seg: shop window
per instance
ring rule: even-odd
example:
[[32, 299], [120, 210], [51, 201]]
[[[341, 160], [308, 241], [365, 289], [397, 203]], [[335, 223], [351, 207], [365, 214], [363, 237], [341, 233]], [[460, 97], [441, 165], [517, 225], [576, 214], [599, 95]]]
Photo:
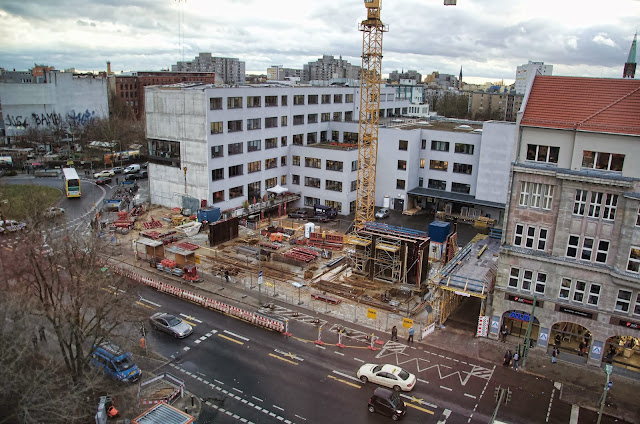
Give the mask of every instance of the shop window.
[[631, 291], [623, 290], [619, 290], [614, 310], [620, 312], [628, 313], [631, 301], [632, 293]]
[[247, 184], [248, 196], [249, 199], [260, 198], [261, 196], [261, 181], [257, 181], [249, 184]]
[[630, 250], [627, 267], [626, 270], [632, 272], [636, 274], [640, 272], [640, 247], [632, 246]]

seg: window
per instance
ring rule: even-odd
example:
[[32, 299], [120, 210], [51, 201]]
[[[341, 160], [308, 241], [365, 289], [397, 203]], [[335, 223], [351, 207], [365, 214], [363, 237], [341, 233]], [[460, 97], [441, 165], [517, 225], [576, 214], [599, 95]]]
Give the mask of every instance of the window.
[[275, 138], [271, 138], [265, 139], [265, 150], [268, 149], [278, 148], [277, 138], [273, 137]]
[[408, 140], [399, 140], [399, 145], [398, 149], [402, 151], [407, 151], [408, 149]]
[[355, 181], [351, 181], [350, 186], [350, 191], [353, 192], [357, 190], [357, 180], [353, 180]]
[[333, 191], [342, 192], [342, 182], [330, 180], [325, 180], [325, 189]]
[[434, 151], [441, 151], [448, 152], [449, 150], [449, 142], [439, 141], [435, 140], [431, 140], [431, 150]]
[[583, 156], [582, 167], [594, 169], [621, 172], [623, 167], [625, 156], [624, 154], [616, 154], [600, 152], [587, 151], [583, 151]]
[[247, 122], [247, 130], [252, 130], [261, 129], [261, 118], [254, 118], [252, 119], [248, 119]]
[[277, 96], [265, 96], [265, 106], [267, 107], [271, 107], [278, 106], [278, 100]]
[[212, 181], [214, 181], [224, 179], [224, 168], [220, 168], [212, 170]]
[[529, 203], [530, 189], [530, 185], [531, 183], [524, 181], [522, 182], [521, 183], [521, 190], [519, 200], [519, 205], [521, 206], [528, 207]]
[[398, 160], [397, 167], [398, 170], [401, 170], [406, 171], [407, 163], [407, 161], [405, 160]]
[[443, 171], [447, 171], [448, 167], [448, 162], [446, 161], [432, 160], [430, 160], [430, 169], [434, 170]]
[[610, 245], [609, 241], [603, 240], [599, 240], [597, 247], [597, 249], [595, 258], [595, 262], [598, 263], [606, 264], [607, 260], [609, 245]]
[[355, 160], [351, 162], [351, 171], [353, 172], [358, 170], [358, 162], [359, 161]]
[[294, 155], [292, 157], [292, 165], [295, 166], [300, 166], [300, 156]]
[[543, 196], [542, 209], [545, 210], [551, 210], [552, 208], [552, 203], [554, 190], [554, 186], [544, 184], [543, 187]]
[[523, 290], [530, 291], [533, 279], [533, 271], [529, 270], [524, 270], [522, 278], [522, 287], [521, 287]]
[[281, 139], [281, 147], [283, 147], [287, 146], [287, 136], [282, 136]]
[[243, 195], [243, 186], [238, 186], [229, 189], [229, 198], [232, 199], [236, 198], [244, 196]]
[[559, 147], [555, 147], [549, 146], [528, 144], [526, 160], [540, 162], [551, 163], [558, 164]]
[[520, 224], [516, 224], [514, 230], [514, 246], [522, 246], [523, 242], [524, 229], [524, 225]]
[[353, 103], [354, 98], [353, 94], [346, 94], [345, 97], [345, 103]]
[[597, 284], [593, 283], [591, 283], [589, 290], [589, 294], [587, 300], [587, 304], [597, 306], [599, 301], [599, 297], [601, 292], [601, 286]]
[[212, 198], [212, 203], [216, 203], [225, 201], [224, 193], [224, 189], [220, 191], [214, 192]]
[[578, 189], [575, 196], [573, 214], [580, 216], [584, 216], [586, 206], [588, 191]]
[[312, 133], [307, 133], [307, 144], [315, 144], [317, 141], [317, 133], [315, 132], [310, 132]]
[[330, 113], [322, 113], [321, 116], [321, 122], [326, 122], [330, 121]]
[[288, 96], [286, 95], [282, 95], [281, 98], [281, 106], [287, 106], [288, 102]]
[[307, 123], [310, 124], [317, 123], [318, 121], [318, 114], [308, 114], [307, 117]]
[[356, 207], [356, 201], [354, 200], [355, 201], [351, 201], [349, 205], [350, 205], [350, 212], [351, 214], [355, 213]]
[[237, 143], [232, 143], [228, 145], [228, 155], [242, 154], [243, 152], [243, 145], [242, 141]]
[[287, 166], [287, 156], [281, 156], [281, 166]]
[[568, 240], [567, 247], [566, 256], [572, 258], [577, 258], [577, 255], [580, 237], [575, 235], [570, 235]]
[[242, 131], [243, 129], [243, 121], [241, 120], [236, 120], [232, 121], [228, 121], [228, 127], [227, 131], [229, 132], [233, 132]]
[[266, 118], [265, 119], [265, 128], [273, 128], [278, 127], [278, 118], [276, 117], [268, 117]]
[[261, 196], [261, 181], [257, 181], [247, 185], [248, 193], [248, 198], [251, 199], [256, 198], [254, 197], [260, 198]]
[[342, 121], [342, 112], [334, 112], [333, 115], [333, 121]]
[[552, 205], [554, 186], [540, 183], [535, 183], [522, 180], [519, 199], [519, 206], [535, 208], [541, 208], [547, 210], [551, 209]]
[[321, 169], [321, 159], [309, 157], [305, 157], [305, 167]]
[[591, 192], [590, 202], [588, 209], [588, 217], [593, 218], [599, 218], [602, 206], [604, 194], [599, 192]]
[[451, 191], [461, 193], [470, 194], [470, 185], [461, 183], [452, 182]]
[[218, 98], [210, 98], [210, 110], [221, 110], [222, 108], [222, 98], [220, 97], [216, 97]]
[[421, 142], [421, 149], [424, 149], [422, 150], [426, 149], [427, 140], [426, 139], [422, 139]]
[[454, 173], [461, 173], [471, 175], [472, 173], [472, 165], [468, 164], [454, 163], [453, 170]]
[[288, 115], [287, 117], [286, 115], [281, 117], [281, 126], [284, 127], [288, 125], [287, 121], [288, 117]]
[[576, 281], [576, 283], [573, 297], [573, 301], [578, 302], [584, 302], [584, 297], [586, 289], [586, 282], [582, 281]]
[[287, 175], [282, 175], [280, 179], [280, 183], [283, 187], [284, 186], [287, 184]]
[[534, 183], [532, 184], [531, 185], [531, 200], [530, 207], [535, 208], [540, 208], [541, 199], [542, 193], [542, 184]]
[[603, 220], [614, 220], [617, 206], [618, 195], [607, 193], [604, 204], [603, 215]]
[[342, 94], [334, 94], [333, 98], [333, 102], [336, 103], [342, 103]]
[[512, 288], [517, 288], [518, 286], [520, 274], [520, 269], [518, 268], [512, 267], [510, 271], [510, 274], [508, 282], [508, 286]]
[[331, 102], [331, 95], [327, 94], [324, 95], [323, 94], [321, 98], [322, 104], [330, 104]]
[[548, 234], [548, 230], [540, 227], [539, 232], [538, 239], [537, 250], [544, 251], [546, 247], [546, 243]]
[[255, 140], [251, 141], [248, 141], [247, 144], [247, 151], [249, 152], [260, 151], [261, 149], [261, 140]]
[[217, 122], [211, 122], [211, 134], [218, 134], [223, 132], [223, 122], [221, 121]]
[[293, 100], [293, 104], [296, 105], [304, 105], [305, 103], [304, 99], [304, 95], [294, 95]]
[[265, 182], [265, 188], [268, 189], [272, 188], [273, 186], [274, 188], [277, 183], [277, 177], [271, 177], [273, 178], [266, 179]]
[[640, 315], [640, 291], [637, 295], [634, 308], [633, 314], [636, 315]]
[[626, 270], [635, 273], [640, 273], [640, 247], [632, 246], [630, 250], [627, 267]]
[[353, 112], [351, 111], [345, 111], [344, 114], [344, 120], [349, 122], [352, 121], [353, 121]]
[[425, 165], [425, 159], [423, 158], [421, 158], [419, 163], [419, 167], [422, 169], [424, 169]]
[[343, 134], [343, 142], [346, 143], [350, 143], [357, 144], [358, 142], [358, 133], [344, 131]]
[[636, 219], [636, 224], [634, 225], [639, 226], [640, 226], [640, 207], [639, 205], [637, 214]]
[[247, 99], [247, 108], [257, 107], [261, 107], [261, 96], [248, 96]]
[[292, 184], [297, 185], [301, 184], [300, 183], [300, 176], [298, 175], [292, 174]]
[[265, 159], [265, 169], [270, 169], [277, 168], [278, 164], [277, 162], [277, 158], [268, 158], [270, 159]]
[[399, 189], [404, 190], [405, 188], [406, 183], [405, 180], [401, 179], [397, 179], [396, 182], [396, 189]]
[[339, 214], [342, 210], [342, 204], [341, 202], [329, 200], [325, 200], [325, 206], [327, 206], [331, 208], [334, 208]]
[[533, 248], [535, 239], [536, 229], [536, 228], [531, 226], [527, 226], [527, 230], [525, 242], [525, 247], [531, 249]]
[[320, 188], [321, 182], [322, 181], [318, 178], [310, 177], [305, 177], [305, 186], [310, 187], [316, 188]]
[[619, 290], [616, 302], [614, 309], [615, 311], [624, 312], [628, 312], [632, 295], [632, 291], [623, 290]]
[[211, 158], [223, 157], [224, 156], [223, 151], [223, 145], [219, 145], [215, 146], [212, 146], [211, 149]]
[[242, 97], [228, 97], [227, 100], [227, 109], [243, 108], [243, 101]]
[[243, 175], [243, 166], [241, 163], [240, 165], [230, 166], [229, 169], [229, 178]]
[[429, 179], [428, 182], [428, 188], [440, 190], [446, 190], [446, 181], [433, 179]]
[[304, 205], [307, 206], [313, 206], [317, 204], [320, 204], [320, 199], [311, 197], [305, 196], [304, 201]]
[[308, 104], [318, 104], [318, 95], [308, 95]]
[[546, 273], [538, 272], [536, 277], [536, 281], [534, 289], [534, 292], [539, 294], [543, 294], [544, 296], [545, 291], [547, 274], [546, 276]]
[[293, 120], [293, 125], [303, 125], [304, 123], [304, 115], [294, 115]]
[[571, 286], [571, 280], [567, 278], [563, 278], [561, 284], [559, 295], [558, 298], [568, 300], [570, 296]]
[[296, 134], [294, 135], [293, 136], [293, 145], [303, 145], [303, 134]]
[[471, 154], [471, 156], [474, 152], [474, 145], [468, 144], [459, 143], [455, 143], [455, 153]]
[[343, 162], [340, 161], [326, 160], [326, 170], [336, 171], [341, 172], [343, 171]]

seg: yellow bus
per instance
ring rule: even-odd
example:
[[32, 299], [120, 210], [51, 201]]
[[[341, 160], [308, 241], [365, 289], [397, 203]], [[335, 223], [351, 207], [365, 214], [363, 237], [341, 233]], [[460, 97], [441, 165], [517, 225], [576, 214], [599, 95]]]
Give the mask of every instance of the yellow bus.
[[65, 182], [65, 186], [66, 196], [69, 198], [77, 198], [81, 197], [80, 180], [78, 174], [74, 168], [63, 168], [63, 174]]

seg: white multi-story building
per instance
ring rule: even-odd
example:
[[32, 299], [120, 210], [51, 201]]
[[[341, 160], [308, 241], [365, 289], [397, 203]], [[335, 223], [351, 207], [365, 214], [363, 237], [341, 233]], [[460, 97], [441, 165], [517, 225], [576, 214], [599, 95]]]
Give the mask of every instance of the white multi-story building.
[[[146, 124], [150, 152], [151, 198], [152, 203], [175, 207], [184, 194], [218, 205], [223, 210], [240, 208], [246, 200], [251, 203], [265, 194], [267, 189], [279, 184], [301, 194], [300, 206], [319, 203], [335, 207], [343, 214], [354, 212], [356, 198], [358, 122], [360, 89], [355, 87], [266, 86], [218, 87], [207, 85], [146, 87]], [[486, 133], [468, 126], [443, 123], [408, 125], [388, 117], [406, 115], [410, 102], [397, 99], [394, 87], [381, 87], [380, 117], [383, 124], [379, 131], [376, 204], [382, 206], [386, 200], [396, 209], [403, 210], [409, 207], [433, 205], [440, 201], [456, 204], [458, 208], [465, 205], [480, 205], [498, 219], [506, 201], [506, 184], [513, 141], [514, 123], [485, 123]], [[488, 187], [480, 190], [477, 182], [488, 181]], [[488, 153], [483, 152], [480, 144], [486, 144]], [[488, 168], [483, 170], [482, 158]]]
[[553, 69], [553, 65], [544, 65], [544, 62], [539, 62], [527, 61], [529, 63], [517, 66], [515, 82], [515, 88], [516, 94], [526, 94], [526, 92], [529, 80], [535, 75], [552, 75]]
[[241, 61], [237, 58], [217, 57], [213, 57], [211, 53], [200, 53], [193, 61], [179, 62], [171, 67], [173, 72], [215, 72], [216, 84], [224, 84], [239, 85], [245, 83], [245, 62]]
[[353, 65], [347, 61], [342, 59], [342, 55], [337, 59], [330, 55], [323, 55], [323, 57], [314, 62], [303, 65], [303, 81], [326, 80], [341, 78], [359, 80], [360, 78], [361, 66]]

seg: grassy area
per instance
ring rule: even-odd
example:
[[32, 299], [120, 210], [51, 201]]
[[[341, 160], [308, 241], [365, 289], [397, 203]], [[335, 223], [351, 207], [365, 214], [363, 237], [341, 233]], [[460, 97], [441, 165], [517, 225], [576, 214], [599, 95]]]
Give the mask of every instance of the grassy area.
[[60, 190], [50, 187], [35, 185], [18, 185], [0, 184], [0, 212], [3, 218], [8, 219], [22, 220], [54, 204], [62, 195]]

